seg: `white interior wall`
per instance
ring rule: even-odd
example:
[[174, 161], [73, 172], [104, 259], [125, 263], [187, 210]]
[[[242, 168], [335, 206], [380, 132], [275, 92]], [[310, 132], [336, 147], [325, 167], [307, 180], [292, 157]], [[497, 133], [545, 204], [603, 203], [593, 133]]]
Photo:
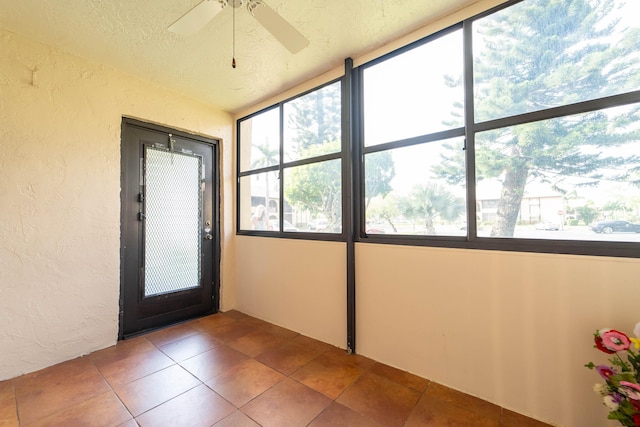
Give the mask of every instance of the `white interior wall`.
[[344, 243], [336, 242], [258, 238], [247, 236], [237, 236], [236, 241], [236, 280], [243, 285], [237, 288], [237, 309], [243, 312], [339, 347], [346, 348], [346, 291], [344, 286], [346, 274], [346, 267]]
[[596, 329], [610, 327], [631, 333], [638, 318], [637, 302], [640, 298], [640, 260], [635, 259], [410, 247], [359, 244], [357, 248], [357, 345], [360, 353], [541, 420], [569, 427], [613, 425], [606, 421], [606, 409], [591, 389], [600, 377], [583, 366], [590, 361], [605, 362], [605, 355], [593, 348], [593, 334]]
[[[232, 174], [231, 161], [232, 119], [229, 115], [106, 67], [91, 63], [7, 32], [0, 32], [0, 205], [0, 340], [0, 380], [26, 373], [114, 344], [117, 340], [120, 281], [120, 137], [122, 116], [128, 116], [222, 139], [223, 218], [224, 226], [222, 239], [225, 254], [230, 252], [232, 231], [231, 215]], [[224, 268], [223, 273], [222, 308], [234, 306], [233, 268]]]

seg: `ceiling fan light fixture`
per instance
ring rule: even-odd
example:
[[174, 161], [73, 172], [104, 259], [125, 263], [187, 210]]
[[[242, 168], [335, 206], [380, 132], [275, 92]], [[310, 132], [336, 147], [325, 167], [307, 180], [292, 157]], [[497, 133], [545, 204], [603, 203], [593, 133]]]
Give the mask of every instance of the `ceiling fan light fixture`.
[[227, 0], [204, 0], [191, 9], [169, 26], [167, 30], [183, 36], [191, 36], [203, 28], [210, 21], [222, 11], [227, 5]]
[[305, 38], [302, 34], [276, 12], [261, 0], [249, 0], [247, 4], [247, 9], [256, 20], [283, 45], [292, 53], [295, 54], [309, 45], [309, 40]]
[[235, 10], [246, 3], [248, 12], [278, 41], [287, 49], [294, 54], [308, 46], [310, 42], [301, 33], [262, 0], [203, 0], [169, 26], [168, 30], [184, 36], [190, 36], [200, 30], [226, 7], [231, 4], [234, 14], [234, 38], [235, 36]]

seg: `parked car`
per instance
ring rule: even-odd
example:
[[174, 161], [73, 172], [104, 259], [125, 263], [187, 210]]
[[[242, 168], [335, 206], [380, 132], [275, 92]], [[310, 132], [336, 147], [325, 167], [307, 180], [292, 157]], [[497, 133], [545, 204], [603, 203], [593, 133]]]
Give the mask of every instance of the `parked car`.
[[308, 224], [308, 228], [313, 231], [322, 232], [328, 231], [329, 226], [329, 222], [325, 219], [316, 219]]
[[537, 224], [536, 224], [535, 228], [538, 230], [558, 231], [560, 228], [558, 224], [548, 221], [544, 221]]
[[366, 231], [367, 234], [385, 234], [386, 232], [384, 228], [380, 227], [373, 226], [367, 228]]
[[640, 224], [636, 224], [621, 220], [613, 220], [609, 221], [603, 221], [597, 222], [590, 224], [590, 229], [597, 233], [603, 233], [608, 234], [614, 232], [631, 232], [640, 233]]

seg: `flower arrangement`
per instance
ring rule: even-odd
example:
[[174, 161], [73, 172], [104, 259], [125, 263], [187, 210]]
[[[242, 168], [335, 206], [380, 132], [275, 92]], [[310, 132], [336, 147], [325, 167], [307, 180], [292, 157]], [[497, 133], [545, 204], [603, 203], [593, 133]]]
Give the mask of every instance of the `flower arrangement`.
[[595, 369], [604, 380], [604, 384], [598, 383], [594, 385], [594, 391], [602, 397], [603, 403], [609, 410], [608, 419], [619, 421], [622, 426], [640, 426], [640, 353], [636, 350], [640, 349], [640, 322], [635, 327], [634, 332], [635, 338], [631, 338], [622, 332], [611, 329], [602, 329], [595, 332], [594, 337], [595, 347], [601, 351], [612, 356], [609, 360], [610, 364], [595, 365], [592, 361], [584, 366], [590, 369]]

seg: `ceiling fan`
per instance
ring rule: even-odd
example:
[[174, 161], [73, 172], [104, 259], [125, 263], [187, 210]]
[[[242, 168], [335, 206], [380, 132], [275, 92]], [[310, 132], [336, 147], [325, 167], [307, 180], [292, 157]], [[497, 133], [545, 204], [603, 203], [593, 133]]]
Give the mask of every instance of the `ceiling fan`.
[[289, 23], [265, 3], [260, 0], [203, 0], [168, 27], [168, 30], [184, 36], [188, 36], [194, 34], [203, 28], [210, 21], [221, 12], [229, 5], [234, 8], [238, 8], [245, 4], [249, 13], [286, 48], [292, 53], [296, 53], [309, 45], [309, 41]]

